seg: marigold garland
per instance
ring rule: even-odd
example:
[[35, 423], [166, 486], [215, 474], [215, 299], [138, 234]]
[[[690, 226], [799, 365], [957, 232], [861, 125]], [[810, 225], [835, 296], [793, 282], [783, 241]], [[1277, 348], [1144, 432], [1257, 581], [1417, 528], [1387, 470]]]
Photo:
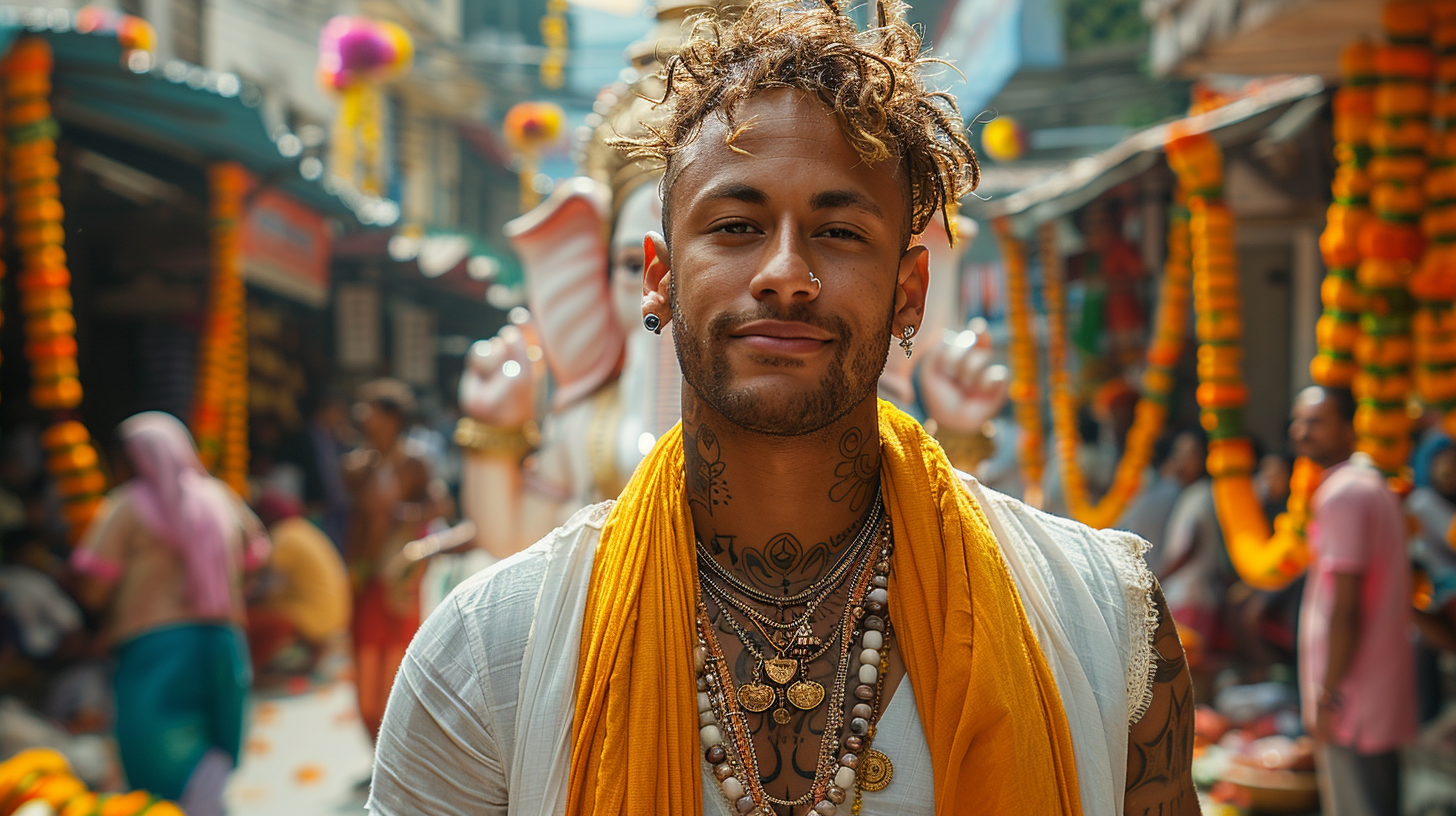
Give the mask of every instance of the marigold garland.
[[174, 803], [162, 800], [142, 790], [121, 794], [92, 793], [84, 783], [74, 776], [66, 759], [56, 751], [45, 748], [32, 748], [20, 752], [0, 763], [0, 816], [18, 813], [27, 805], [36, 802], [45, 802], [51, 812], [64, 816], [183, 816], [182, 810]]
[[241, 270], [239, 225], [248, 184], [247, 172], [238, 164], [223, 162], [209, 168], [214, 266], [209, 309], [202, 346], [202, 353], [192, 427], [202, 464], [242, 495], [246, 495], [248, 463], [248, 412], [246, 321], [246, 292]]
[[1178, 205], [1170, 220], [1168, 253], [1140, 397], [1112, 485], [1098, 503], [1090, 503], [1078, 455], [1077, 398], [1072, 389], [1066, 363], [1067, 334], [1061, 257], [1056, 245], [1056, 223], [1049, 222], [1041, 226], [1045, 297], [1049, 326], [1049, 360], [1052, 414], [1062, 470], [1063, 489], [1071, 516], [1092, 527], [1107, 528], [1117, 523], [1130, 500], [1138, 492], [1155, 444], [1165, 425], [1169, 398], [1175, 383], [1174, 368], [1182, 353], [1186, 330], [1186, 314], [1189, 300], [1188, 225], [1186, 208]]
[[1436, 3], [1433, 11], [1432, 43], [1437, 51], [1432, 115], [1436, 133], [1429, 142], [1430, 168], [1423, 185], [1427, 203], [1421, 226], [1429, 243], [1419, 269], [1410, 279], [1409, 291], [1417, 306], [1412, 325], [1415, 364], [1414, 377], [1417, 394], [1425, 406], [1442, 412], [1444, 429], [1450, 434], [1456, 434], [1456, 3]]
[[107, 484], [86, 428], [72, 417], [83, 397], [77, 362], [76, 329], [64, 243], [63, 208], [60, 202], [55, 140], [59, 129], [50, 107], [52, 56], [50, 45], [40, 37], [22, 37], [12, 47], [4, 61], [6, 117], [9, 147], [8, 166], [14, 201], [14, 239], [22, 257], [23, 271], [18, 283], [25, 315], [25, 353], [32, 366], [31, 402], [38, 408], [53, 412], [53, 424], [43, 435], [49, 473], [57, 480], [72, 538], [78, 539], [98, 511]]
[[1369, 132], [1372, 219], [1361, 225], [1358, 237], [1360, 260], [1355, 278], [1366, 303], [1354, 356], [1359, 369], [1351, 384], [1359, 405], [1356, 418], [1358, 445], [1388, 477], [1396, 477], [1405, 470], [1411, 454], [1409, 399], [1414, 385], [1411, 374], [1413, 302], [1409, 286], [1426, 247], [1420, 223], [1426, 200], [1423, 184], [1428, 162], [1425, 150], [1430, 139], [1430, 82], [1435, 63], [1427, 38], [1430, 25], [1429, 10], [1424, 2], [1393, 2], [1384, 7], [1383, 22], [1388, 43], [1375, 48], [1374, 62], [1379, 81], [1374, 90], [1375, 119]]
[[1040, 507], [1044, 501], [1041, 486], [1045, 465], [1045, 444], [1038, 373], [1037, 343], [1032, 327], [1031, 294], [1026, 272], [1026, 254], [1024, 244], [1011, 233], [1009, 222], [1003, 217], [995, 220], [992, 225], [1005, 263], [1008, 294], [1008, 320], [1010, 331], [1009, 359], [1012, 373], [1009, 396], [1013, 403], [1018, 429], [1017, 460], [1020, 466], [1024, 499], [1033, 506]]
[[1321, 253], [1327, 270], [1321, 289], [1323, 312], [1316, 329], [1317, 353], [1309, 366], [1312, 381], [1322, 386], [1349, 388], [1357, 372], [1354, 353], [1360, 337], [1360, 316], [1367, 308], [1366, 296], [1358, 284], [1357, 269], [1360, 261], [1359, 238], [1361, 227], [1373, 218], [1370, 208], [1370, 132], [1375, 118], [1375, 86], [1374, 47], [1366, 42], [1347, 47], [1340, 57], [1343, 85], [1336, 93], [1333, 104], [1337, 167], [1332, 185], [1332, 203], [1327, 211], [1327, 225], [1320, 239]]
[[1298, 459], [1292, 477], [1288, 510], [1276, 520], [1272, 536], [1251, 479], [1255, 465], [1253, 448], [1245, 433], [1244, 408], [1248, 394], [1242, 375], [1242, 348], [1241, 299], [1233, 233], [1234, 217], [1222, 199], [1223, 159], [1220, 148], [1205, 134], [1175, 136], [1166, 146], [1169, 163], [1177, 174], [1188, 200], [1200, 384], [1197, 392], [1202, 424], [1209, 434], [1208, 469], [1213, 478], [1216, 509], [1230, 559], [1243, 581], [1258, 589], [1278, 589], [1304, 571], [1309, 559], [1305, 530], [1309, 517], [1309, 500], [1318, 484], [1321, 468], [1307, 459]]

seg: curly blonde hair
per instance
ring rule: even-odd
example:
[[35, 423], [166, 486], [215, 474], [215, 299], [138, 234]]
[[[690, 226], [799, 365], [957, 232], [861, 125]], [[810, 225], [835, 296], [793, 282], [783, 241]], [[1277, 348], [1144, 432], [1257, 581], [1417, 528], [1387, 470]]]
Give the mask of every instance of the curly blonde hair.
[[878, 0], [876, 25], [862, 32], [833, 0], [756, 0], [745, 11], [709, 12], [690, 18], [682, 50], [668, 61], [663, 71], [665, 118], [641, 136], [616, 140], [633, 157], [657, 161], [669, 170], [663, 182], [665, 202], [674, 157], [694, 141], [711, 115], [718, 113], [729, 127], [728, 146], [752, 125], [734, 119], [739, 106], [760, 91], [784, 88], [812, 92], [835, 114], [845, 137], [865, 162], [898, 161], [908, 182], [909, 213], [907, 237], [922, 232], [939, 209], [950, 233], [948, 208], [979, 185], [980, 169], [953, 97], [927, 89], [921, 70], [940, 61], [923, 55], [920, 34], [905, 20], [902, 0]]

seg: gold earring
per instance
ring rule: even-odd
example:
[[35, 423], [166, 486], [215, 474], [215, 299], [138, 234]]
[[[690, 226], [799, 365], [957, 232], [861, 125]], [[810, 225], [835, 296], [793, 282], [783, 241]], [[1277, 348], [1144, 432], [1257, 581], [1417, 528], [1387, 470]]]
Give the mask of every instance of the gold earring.
[[905, 325], [902, 331], [902, 339], [899, 344], [904, 351], [908, 360], [912, 355], [913, 343], [912, 338], [917, 330], [912, 325]]

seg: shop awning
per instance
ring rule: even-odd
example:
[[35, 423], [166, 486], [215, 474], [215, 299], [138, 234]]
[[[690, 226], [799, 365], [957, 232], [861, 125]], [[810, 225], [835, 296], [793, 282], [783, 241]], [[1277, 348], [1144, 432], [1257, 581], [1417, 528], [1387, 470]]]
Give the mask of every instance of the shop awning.
[[58, 120], [140, 144], [184, 161], [199, 165], [222, 160], [238, 161], [259, 177], [265, 185], [281, 189], [323, 214], [355, 218], [366, 224], [389, 224], [399, 217], [397, 204], [351, 191], [331, 190], [323, 183], [302, 177], [297, 137], [287, 133], [270, 134], [258, 110], [262, 93], [233, 74], [217, 72], [176, 60], [157, 66], [146, 52], [125, 53], [113, 33], [77, 33], [73, 13], [62, 9], [18, 9], [0, 7], [0, 53], [18, 36], [27, 33], [43, 35], [51, 42], [55, 59], [53, 107]]
[[1338, 75], [1338, 56], [1345, 44], [1380, 31], [1382, 3], [1371, 0], [1143, 0], [1144, 13], [1153, 27], [1149, 61], [1157, 74], [1176, 73], [1185, 76], [1208, 74], [1263, 76], [1282, 74], [1313, 74], [1333, 81]]
[[[1284, 115], [1305, 117], [1322, 103], [1317, 98], [1326, 85], [1318, 76], [1299, 76], [1272, 81], [1217, 109], [1139, 131], [1107, 150], [1069, 163], [1066, 167], [1018, 191], [983, 202], [967, 200], [965, 214], [978, 218], [1012, 217], [1015, 222], [1044, 223], [1080, 208], [1107, 190], [1143, 172], [1162, 160], [1163, 146], [1175, 126], [1185, 133], [1207, 133], [1223, 144], [1239, 143], [1272, 126]], [[1293, 108], [1302, 100], [1309, 100], [1301, 111]]]

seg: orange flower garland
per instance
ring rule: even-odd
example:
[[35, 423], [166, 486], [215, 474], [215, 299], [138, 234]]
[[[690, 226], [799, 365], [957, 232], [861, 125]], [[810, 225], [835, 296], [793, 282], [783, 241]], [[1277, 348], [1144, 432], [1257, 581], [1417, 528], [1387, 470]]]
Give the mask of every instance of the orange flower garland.
[[1413, 353], [1411, 334], [1413, 304], [1409, 286], [1426, 246], [1419, 223], [1426, 201], [1423, 183], [1427, 167], [1426, 147], [1430, 139], [1430, 82], [1435, 63], [1426, 39], [1430, 24], [1427, 4], [1403, 1], [1386, 4], [1382, 18], [1389, 43], [1375, 48], [1375, 68], [1380, 78], [1374, 92], [1375, 120], [1370, 131], [1372, 187], [1369, 200], [1376, 217], [1361, 226], [1358, 238], [1360, 257], [1356, 280], [1367, 305], [1361, 319], [1361, 334], [1354, 353], [1359, 369], [1351, 384], [1359, 405], [1356, 418], [1359, 446], [1387, 476], [1397, 476], [1405, 469], [1411, 453], [1411, 420], [1407, 405], [1413, 386], [1410, 364]]
[[1311, 497], [1319, 482], [1320, 468], [1309, 460], [1299, 459], [1293, 472], [1288, 510], [1276, 520], [1272, 536], [1251, 479], [1255, 464], [1252, 446], [1245, 433], [1243, 412], [1248, 393], [1241, 374], [1242, 350], [1241, 299], [1233, 236], [1233, 216], [1222, 199], [1223, 159], [1220, 148], [1205, 134], [1174, 137], [1166, 146], [1168, 158], [1189, 200], [1193, 279], [1200, 385], [1197, 393], [1203, 427], [1209, 432], [1208, 470], [1213, 477], [1216, 508], [1229, 556], [1241, 579], [1257, 589], [1274, 589], [1284, 586], [1304, 570], [1309, 558], [1305, 534]]
[[73, 537], [78, 540], [98, 510], [107, 484], [86, 428], [70, 417], [83, 398], [77, 363], [76, 327], [64, 246], [63, 209], [60, 202], [55, 138], [59, 129], [50, 112], [52, 52], [44, 38], [24, 37], [16, 42], [4, 60], [6, 118], [9, 140], [8, 166], [14, 201], [15, 240], [24, 263], [19, 285], [25, 317], [25, 353], [32, 366], [31, 402], [38, 408], [55, 412], [55, 423], [43, 434], [49, 472], [57, 481], [64, 502], [64, 514]]
[[23, 807], [35, 802], [45, 802], [51, 812], [65, 816], [183, 816], [181, 809], [173, 803], [161, 800], [145, 791], [135, 791], [123, 794], [98, 794], [90, 792], [84, 783], [74, 776], [66, 759], [54, 750], [41, 748], [23, 750], [0, 764], [0, 816], [10, 816], [21, 811]]
[[1428, 204], [1421, 222], [1426, 239], [1430, 242], [1418, 271], [1409, 279], [1409, 291], [1417, 306], [1412, 325], [1415, 366], [1414, 375], [1416, 391], [1423, 404], [1443, 413], [1446, 432], [1456, 432], [1456, 3], [1437, 3], [1431, 41], [1437, 50], [1435, 94], [1433, 98], [1433, 121], [1437, 131], [1429, 146], [1431, 166], [1423, 185]]
[[1026, 272], [1026, 255], [1023, 243], [1011, 233], [1008, 221], [1004, 217], [994, 220], [993, 226], [1005, 264], [1008, 294], [1008, 321], [1010, 329], [1009, 357], [1012, 376], [1009, 392], [1018, 426], [1018, 456], [1025, 500], [1033, 506], [1040, 507], [1043, 501], [1041, 484], [1045, 466], [1044, 439], [1038, 371], [1037, 345], [1031, 322], [1032, 311], [1030, 290]]
[[1117, 523], [1130, 499], [1138, 492], [1154, 446], [1166, 423], [1168, 399], [1175, 383], [1174, 368], [1183, 351], [1189, 295], [1188, 221], [1186, 208], [1179, 204], [1170, 219], [1168, 254], [1160, 295], [1153, 338], [1147, 354], [1148, 365], [1143, 376], [1142, 393], [1112, 485], [1097, 504], [1090, 503], [1078, 457], [1077, 402], [1069, 381], [1066, 362], [1065, 296], [1054, 222], [1042, 225], [1042, 251], [1046, 305], [1049, 324], [1049, 361], [1053, 420], [1062, 469], [1063, 488], [1071, 516], [1092, 527], [1105, 528]]
[[1327, 272], [1320, 291], [1324, 311], [1317, 325], [1318, 352], [1310, 366], [1311, 378], [1321, 386], [1350, 388], [1357, 371], [1354, 356], [1360, 333], [1360, 316], [1366, 307], [1366, 298], [1358, 283], [1356, 271], [1360, 258], [1358, 237], [1362, 226], [1371, 220], [1370, 199], [1370, 136], [1375, 114], [1375, 74], [1373, 45], [1358, 43], [1346, 48], [1341, 57], [1343, 83], [1333, 102], [1337, 168], [1332, 186], [1333, 202], [1327, 210], [1327, 226], [1319, 241]]
[[202, 464], [242, 495], [247, 493], [248, 449], [248, 413], [246, 326], [246, 294], [241, 272], [239, 222], [243, 214], [244, 198], [249, 184], [245, 169], [235, 163], [218, 163], [209, 170], [214, 262], [211, 299], [205, 330], [192, 427]]

